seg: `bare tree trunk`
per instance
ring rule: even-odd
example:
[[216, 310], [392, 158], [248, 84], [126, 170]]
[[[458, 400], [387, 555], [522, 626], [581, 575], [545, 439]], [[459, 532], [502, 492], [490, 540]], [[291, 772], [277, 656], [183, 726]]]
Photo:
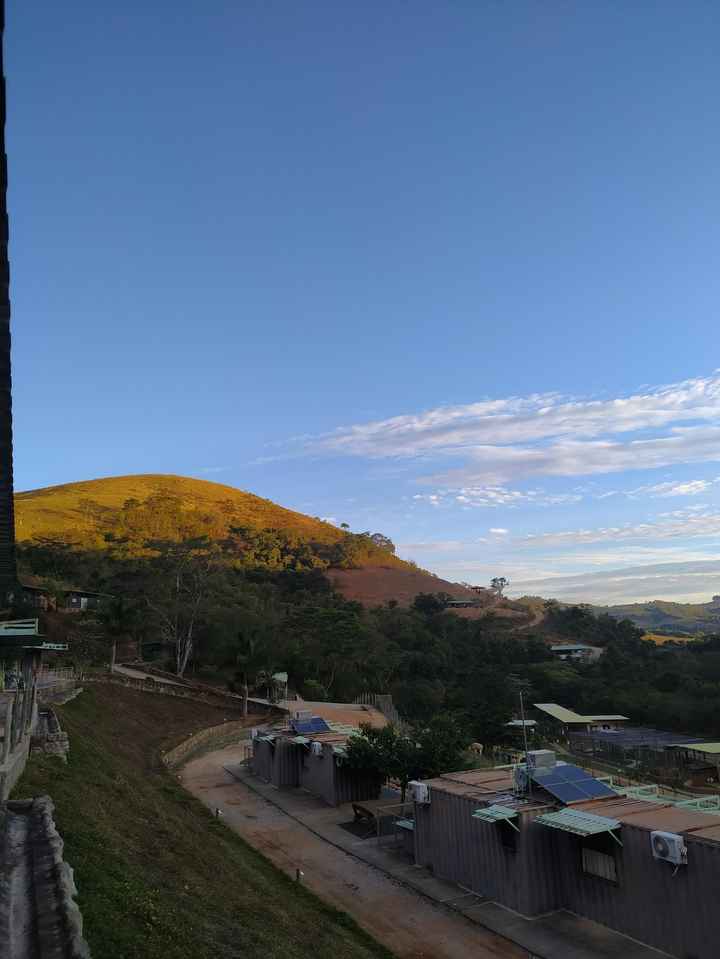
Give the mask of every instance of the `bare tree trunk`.
[[117, 644], [115, 638], [112, 643], [111, 650], [110, 673], [114, 673], [116, 658], [116, 648]]
[[249, 689], [247, 679], [247, 675], [243, 675], [242, 694], [242, 713], [243, 717], [248, 717], [249, 705]]

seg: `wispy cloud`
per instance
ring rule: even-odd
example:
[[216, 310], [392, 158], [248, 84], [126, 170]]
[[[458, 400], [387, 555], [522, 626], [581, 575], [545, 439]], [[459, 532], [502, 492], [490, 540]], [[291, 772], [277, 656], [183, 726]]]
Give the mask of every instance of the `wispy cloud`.
[[215, 474], [227, 471], [231, 468], [227, 466], [207, 466], [200, 468], [199, 472], [203, 474]]
[[583, 544], [632, 540], [651, 540], [656, 541], [681, 537], [686, 538], [708, 537], [720, 534], [720, 512], [713, 510], [700, 511], [690, 508], [661, 515], [661, 521], [584, 529], [578, 529], [538, 534], [528, 534], [517, 541], [519, 544], [529, 546], [571, 546]]
[[670, 481], [654, 484], [650, 484], [627, 490], [610, 490], [595, 495], [597, 499], [605, 499], [615, 496], [624, 496], [630, 498], [658, 498], [694, 496], [710, 491], [714, 485], [720, 483], [720, 477], [713, 480]]
[[653, 388], [627, 396], [601, 400], [569, 398], [550, 393], [485, 401], [459, 406], [444, 406], [421, 413], [402, 415], [383, 420], [349, 426], [305, 442], [306, 451], [379, 458], [432, 458], [465, 457], [465, 466], [428, 479], [436, 485], [449, 488], [502, 486], [519, 478], [539, 475], [578, 476], [669, 466], [674, 464], [720, 461], [720, 379], [717, 372], [711, 376]]
[[583, 497], [578, 493], [556, 494], [549, 494], [539, 489], [520, 490], [499, 486], [467, 486], [453, 489], [439, 490], [431, 494], [414, 494], [413, 500], [427, 502], [433, 506], [459, 506], [463, 508], [473, 508], [514, 507], [526, 504], [541, 506], [564, 505], [579, 502]]
[[644, 602], [662, 598], [686, 602], [708, 602], [717, 591], [720, 578], [720, 559], [708, 561], [644, 565], [635, 567], [544, 579], [517, 579], [511, 586], [511, 595], [538, 594], [570, 602], [592, 602], [600, 604], [619, 604], [633, 602]]

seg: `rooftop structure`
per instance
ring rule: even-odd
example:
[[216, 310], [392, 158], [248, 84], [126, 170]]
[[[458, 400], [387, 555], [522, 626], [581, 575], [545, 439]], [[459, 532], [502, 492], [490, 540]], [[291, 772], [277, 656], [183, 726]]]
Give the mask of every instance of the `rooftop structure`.
[[555, 703], [537, 703], [533, 706], [546, 716], [567, 727], [574, 727], [580, 730], [584, 727], [588, 729], [598, 726], [612, 726], [629, 721], [628, 717], [620, 714], [604, 714], [582, 715], [572, 710]]
[[[417, 792], [425, 801], [415, 803], [414, 848], [416, 864], [428, 867], [438, 878], [455, 881], [461, 886], [529, 918], [565, 909], [682, 959], [691, 954], [699, 959], [715, 959], [720, 933], [720, 914], [714, 905], [720, 877], [720, 797], [703, 797], [678, 804], [662, 798], [657, 787], [646, 787], [647, 795], [622, 795], [578, 767], [558, 763], [548, 768], [525, 769], [525, 781], [510, 769], [480, 770], [445, 774], [425, 782], [427, 793]], [[576, 789], [594, 792], [593, 798], [578, 797]]]

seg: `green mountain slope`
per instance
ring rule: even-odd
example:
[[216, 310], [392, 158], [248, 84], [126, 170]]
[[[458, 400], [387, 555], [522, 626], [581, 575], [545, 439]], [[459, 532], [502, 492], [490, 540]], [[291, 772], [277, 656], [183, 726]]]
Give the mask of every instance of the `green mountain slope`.
[[666, 632], [690, 633], [707, 632], [717, 632], [720, 628], [720, 600], [715, 600], [704, 604], [686, 604], [660, 600], [649, 602], [596, 608], [596, 612], [605, 612], [619, 619], [627, 618], [639, 626], [649, 630], [662, 630]]

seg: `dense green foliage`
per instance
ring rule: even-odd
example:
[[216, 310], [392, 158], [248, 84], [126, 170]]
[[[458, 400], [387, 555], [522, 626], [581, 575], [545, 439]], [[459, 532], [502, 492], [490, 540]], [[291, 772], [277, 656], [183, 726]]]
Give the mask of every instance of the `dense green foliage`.
[[64, 840], [64, 857], [74, 867], [85, 931], [93, 956], [111, 959], [230, 959], [247, 956], [310, 959], [319, 955], [347, 959], [390, 959], [390, 954], [356, 926], [348, 916], [324, 904], [301, 885], [290, 880], [244, 842], [179, 785], [160, 762], [159, 752], [202, 728], [221, 721], [223, 713], [199, 704], [98, 684], [58, 711], [63, 728], [69, 732], [71, 745], [67, 766], [56, 757], [33, 754], [15, 796], [52, 794], [58, 827]]
[[362, 735], [351, 737], [347, 743], [344, 764], [351, 769], [376, 775], [379, 784], [389, 780], [395, 780], [401, 784], [401, 801], [404, 801], [408, 782], [412, 780], [432, 778], [449, 769], [455, 769], [460, 765], [467, 740], [460, 727], [451, 717], [437, 715], [426, 724], [416, 724], [406, 730], [398, 730], [392, 725], [379, 729], [366, 725], [362, 727]]
[[[641, 723], [711, 736], [720, 735], [720, 638], [659, 647], [641, 639], [642, 633], [632, 623], [594, 614], [589, 608], [547, 605], [547, 618], [536, 630], [515, 630], [510, 620], [489, 615], [479, 620], [461, 618], [445, 608], [442, 596], [420, 595], [410, 610], [391, 603], [370, 610], [335, 593], [320, 569], [296, 570], [249, 564], [243, 543], [227, 538], [218, 544], [196, 539], [181, 544], [156, 541], [144, 556], [126, 556], [122, 542], [105, 552], [82, 553], [47, 544], [21, 548], [21, 559], [35, 574], [80, 582], [115, 595], [96, 616], [74, 617], [70, 639], [76, 659], [109, 658], [101, 643], [132, 636], [145, 649], [179, 670], [181, 646], [189, 673], [223, 677], [239, 690], [261, 684], [274, 671], [288, 671], [291, 687], [310, 700], [351, 701], [364, 693], [391, 692], [403, 718], [424, 723], [438, 713], [453, 716], [468, 737], [488, 744], [507, 739], [506, 722], [517, 713], [518, 680], [530, 685], [527, 701], [555, 701], [583, 712], [620, 712]], [[605, 654], [594, 664], [560, 662], [548, 651], [547, 635], [605, 647]], [[95, 647], [87, 642], [88, 634], [97, 637]]]

